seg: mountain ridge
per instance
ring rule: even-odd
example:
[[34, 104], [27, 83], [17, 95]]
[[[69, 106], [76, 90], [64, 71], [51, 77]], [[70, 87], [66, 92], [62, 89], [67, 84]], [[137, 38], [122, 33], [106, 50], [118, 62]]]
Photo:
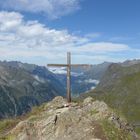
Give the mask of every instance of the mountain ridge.
[[[12, 116], [20, 115], [30, 110], [32, 106], [41, 104], [42, 103], [46, 101], [48, 101], [55, 97], [57, 95], [63, 95], [64, 97], [65, 90], [59, 81], [55, 76], [54, 74], [50, 72], [44, 67], [39, 66], [35, 65], [25, 64], [18, 62], [0, 62], [0, 106], [1, 104], [0, 113], [0, 118]], [[15, 110], [16, 107], [16, 112]]]
[[[140, 120], [140, 113], [139, 109], [140, 103], [140, 87], [139, 89], [140, 81], [140, 64], [138, 60], [136, 63], [130, 62], [127, 63], [129, 64], [123, 63], [114, 63], [110, 65], [104, 75], [95, 89], [86, 94], [82, 95], [83, 97], [80, 98], [84, 98], [87, 96], [91, 96], [97, 99], [105, 101], [110, 107], [115, 109], [118, 113], [124, 115], [127, 119], [129, 123], [134, 124], [139, 124]], [[139, 134], [140, 134], [140, 130], [138, 126], [136, 129]]]

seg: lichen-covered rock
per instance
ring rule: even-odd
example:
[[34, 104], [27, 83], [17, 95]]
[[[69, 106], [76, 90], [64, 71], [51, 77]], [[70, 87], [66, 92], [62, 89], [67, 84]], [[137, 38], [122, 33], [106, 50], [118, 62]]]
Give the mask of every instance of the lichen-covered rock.
[[85, 100], [84, 98], [83, 105], [87, 105], [93, 102], [93, 98], [91, 97], [87, 97]]
[[47, 104], [47, 108], [48, 107], [51, 109], [61, 108], [65, 106], [67, 103], [66, 99], [62, 98], [64, 97], [58, 96], [56, 97], [52, 100], [52, 101]]
[[[67, 104], [66, 100], [64, 98], [60, 97], [56, 97], [56, 98], [42, 107], [42, 111], [37, 115], [31, 116], [26, 119], [27, 120], [22, 121], [14, 128], [10, 131], [9, 135], [13, 135], [15, 136], [13, 140], [130, 140], [129, 138], [130, 136], [128, 131], [126, 134], [126, 130], [123, 134], [124, 129], [118, 128], [116, 126], [111, 120], [111, 115], [113, 114], [112, 112], [104, 102], [96, 101], [92, 101], [94, 100], [90, 97], [84, 100], [84, 102], [79, 104], [75, 103]], [[107, 131], [110, 131], [111, 128], [111, 133]], [[111, 138], [114, 137], [114, 139]]]

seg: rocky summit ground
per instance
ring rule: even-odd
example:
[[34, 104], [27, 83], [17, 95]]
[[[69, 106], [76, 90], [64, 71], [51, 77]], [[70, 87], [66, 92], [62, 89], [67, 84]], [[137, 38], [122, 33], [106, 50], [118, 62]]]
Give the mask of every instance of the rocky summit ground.
[[36, 108], [36, 113], [33, 113], [21, 121], [15, 126], [7, 131], [1, 138], [1, 139], [12, 140], [137, 140], [138, 138], [132, 127], [128, 124], [126, 120], [119, 117], [107, 106], [104, 102], [95, 100], [94, 99], [90, 97], [86, 98], [83, 102], [77, 103], [78, 102], [73, 102], [69, 104], [66, 101], [63, 97], [55, 97], [51, 102], [44, 104], [41, 106]]

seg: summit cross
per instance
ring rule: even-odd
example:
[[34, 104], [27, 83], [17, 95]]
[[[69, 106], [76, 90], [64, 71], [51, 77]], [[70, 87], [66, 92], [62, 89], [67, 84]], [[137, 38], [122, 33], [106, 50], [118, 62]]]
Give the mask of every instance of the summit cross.
[[71, 53], [69, 52], [67, 52], [67, 64], [49, 64], [46, 66], [51, 67], [66, 67], [67, 69], [67, 100], [70, 104], [71, 100], [71, 67], [88, 67], [92, 65], [86, 64], [71, 64]]

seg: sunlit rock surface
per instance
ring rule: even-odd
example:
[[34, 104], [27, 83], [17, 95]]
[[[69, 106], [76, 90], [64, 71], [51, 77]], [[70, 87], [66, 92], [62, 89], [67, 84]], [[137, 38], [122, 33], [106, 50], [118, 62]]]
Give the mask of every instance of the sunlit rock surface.
[[83, 102], [73, 102], [68, 104], [66, 100], [64, 98], [60, 97], [56, 97], [50, 102], [41, 106], [42, 107], [36, 108], [36, 113], [35, 114], [31, 112], [32, 115], [31, 115], [24, 120], [19, 122], [19, 123], [8, 132], [6, 137], [11, 139], [9, 140], [130, 140], [137, 137], [132, 127], [127, 124], [126, 120], [119, 118], [104, 102], [96, 101], [92, 98], [90, 97], [86, 98]]

